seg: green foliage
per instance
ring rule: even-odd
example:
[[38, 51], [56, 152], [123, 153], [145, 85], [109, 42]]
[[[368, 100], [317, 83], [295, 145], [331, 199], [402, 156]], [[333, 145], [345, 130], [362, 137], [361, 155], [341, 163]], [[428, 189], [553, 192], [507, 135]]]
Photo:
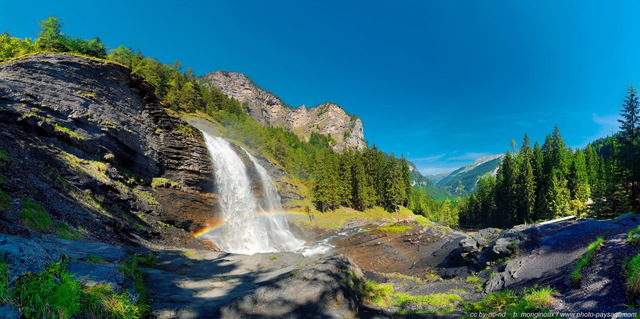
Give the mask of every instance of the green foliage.
[[586, 252], [580, 257], [573, 269], [570, 275], [569, 279], [572, 284], [577, 285], [579, 284], [582, 278], [582, 270], [591, 260], [595, 254], [597, 249], [604, 243], [604, 239], [602, 237], [598, 237], [594, 242], [590, 243], [588, 247]]
[[132, 303], [130, 294], [126, 291], [119, 294], [115, 293], [112, 287], [108, 284], [99, 284], [84, 289], [81, 299], [81, 313], [88, 318], [104, 319], [119, 318], [126, 319], [143, 318], [145, 314], [145, 307]]
[[22, 311], [22, 315], [27, 318], [72, 318], [80, 311], [82, 287], [80, 283], [72, 279], [71, 275], [66, 271], [65, 266], [58, 263], [51, 263], [42, 274], [29, 274], [20, 278], [16, 285], [14, 293], [16, 300], [20, 303]]
[[81, 234], [71, 229], [67, 223], [62, 222], [55, 224], [55, 231], [58, 235], [60, 238], [68, 240], [79, 240], [83, 237], [82, 236]]
[[488, 295], [480, 302], [468, 304], [464, 307], [467, 314], [464, 318], [476, 317], [481, 313], [487, 316], [499, 314], [506, 314], [506, 318], [520, 318], [525, 313], [549, 313], [548, 309], [556, 302], [553, 296], [557, 292], [549, 288], [532, 288], [516, 294], [508, 290]]
[[475, 276], [470, 276], [468, 277], [467, 277], [465, 281], [468, 283], [470, 283], [477, 282], [479, 279], [479, 277]]
[[631, 259], [624, 267], [625, 271], [625, 274], [627, 278], [626, 287], [627, 299], [634, 302], [640, 297], [640, 253]]
[[361, 296], [362, 296], [364, 301], [373, 304], [385, 307], [389, 302], [394, 290], [393, 285], [389, 284], [378, 284], [370, 280], [366, 280], [360, 292]]
[[152, 188], [179, 188], [180, 184], [169, 179], [165, 178], [153, 178], [151, 184]]
[[390, 224], [384, 226], [378, 227], [377, 226], [376, 230], [391, 234], [394, 234], [413, 229], [412, 228], [411, 226], [395, 225], [397, 224], [393, 223]]
[[637, 227], [629, 232], [627, 236], [627, 240], [630, 244], [638, 246], [639, 244], [640, 246], [640, 236], [634, 238], [634, 235], [640, 233], [640, 226]]
[[500, 227], [510, 227], [517, 224], [528, 223], [571, 215], [577, 215], [587, 210], [586, 202], [591, 197], [593, 185], [598, 183], [602, 175], [596, 174], [596, 168], [601, 166], [602, 158], [598, 157], [593, 148], [574, 151], [566, 146], [556, 125], [552, 134], [548, 134], [542, 147], [536, 142], [532, 150], [529, 138], [526, 134], [519, 152], [513, 154], [508, 151], [499, 167], [496, 178], [488, 176], [479, 180], [477, 192], [463, 200], [459, 208], [463, 225], [475, 227], [495, 226]]
[[156, 254], [151, 253], [142, 256], [130, 255], [128, 259], [123, 262], [121, 267], [118, 269], [123, 275], [133, 279], [135, 292], [139, 294], [139, 298], [136, 304], [137, 310], [141, 314], [141, 317], [145, 317], [149, 310], [148, 301], [149, 303], [149, 298], [147, 294], [147, 289], [144, 283], [144, 276], [141, 270], [138, 269], [138, 265], [151, 267], [156, 265]]
[[0, 160], [7, 160], [9, 156], [8, 157], [8, 152], [5, 150], [0, 150]]
[[20, 212], [20, 218], [24, 224], [28, 227], [38, 231], [46, 231], [52, 227], [53, 223], [49, 215], [42, 206], [39, 205], [27, 198], [24, 198], [24, 202], [22, 210]]

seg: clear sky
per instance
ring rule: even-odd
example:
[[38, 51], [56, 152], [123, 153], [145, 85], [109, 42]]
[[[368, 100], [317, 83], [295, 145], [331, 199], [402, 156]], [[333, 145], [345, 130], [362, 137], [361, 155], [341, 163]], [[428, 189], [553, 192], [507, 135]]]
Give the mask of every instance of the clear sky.
[[55, 14], [65, 22], [63, 32], [74, 37], [92, 38], [97, 36], [110, 48], [123, 44], [167, 63], [179, 60], [200, 74], [220, 70], [244, 72], [259, 85], [281, 97], [288, 104], [313, 106], [330, 100], [363, 119], [366, 140], [385, 151], [407, 156], [425, 174], [452, 170], [473, 161], [477, 157], [501, 153], [509, 149], [511, 138], [520, 141], [525, 133], [541, 143], [557, 123], [568, 146], [579, 147], [618, 130], [617, 119], [628, 85], [640, 83], [640, 1], [590, 1], [526, 0], [482, 1], [473, 0], [361, 1], [332, 0], [312, 1], [291, 0], [199, 1], [41, 1], [3, 0], [0, 4], [0, 31], [5, 29], [16, 37], [34, 37], [39, 30], [37, 22]]

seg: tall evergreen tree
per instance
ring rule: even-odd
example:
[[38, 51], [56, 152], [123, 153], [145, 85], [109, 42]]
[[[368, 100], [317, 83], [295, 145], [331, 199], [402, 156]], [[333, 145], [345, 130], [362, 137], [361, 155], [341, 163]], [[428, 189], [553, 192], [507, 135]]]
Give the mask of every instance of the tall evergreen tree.
[[619, 176], [620, 180], [628, 190], [627, 197], [630, 208], [636, 212], [640, 212], [640, 108], [638, 100], [637, 91], [632, 85], [628, 90], [628, 94], [620, 114], [622, 118], [618, 120], [620, 124], [619, 143], [619, 148], [617, 154], [619, 162], [622, 166], [625, 172]]
[[383, 206], [387, 211], [394, 212], [398, 210], [399, 206], [403, 203], [406, 196], [405, 191], [406, 191], [403, 180], [402, 171], [399, 161], [393, 154], [391, 154], [386, 166], [384, 178], [384, 189], [382, 197], [383, 199]]
[[533, 152], [530, 146], [530, 141], [528, 135], [525, 134], [518, 156], [518, 160], [520, 167], [517, 182], [517, 200], [516, 204], [517, 208], [517, 218], [516, 223], [528, 222], [533, 221], [536, 196], [536, 188], [533, 164]]
[[495, 199], [496, 197], [497, 218], [496, 222], [502, 226], [506, 226], [513, 225], [516, 220], [516, 215], [517, 209], [516, 205], [517, 199], [517, 179], [518, 171], [514, 156], [509, 152], [507, 152], [501, 162], [497, 176], [496, 192]]

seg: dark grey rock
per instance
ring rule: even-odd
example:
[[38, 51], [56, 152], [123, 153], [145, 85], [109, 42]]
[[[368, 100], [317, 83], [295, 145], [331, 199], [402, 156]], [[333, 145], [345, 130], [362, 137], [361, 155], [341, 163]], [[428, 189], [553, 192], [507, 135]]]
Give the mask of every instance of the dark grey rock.
[[509, 255], [513, 253], [513, 249], [509, 247], [514, 243], [518, 244], [518, 240], [512, 237], [507, 237], [509, 238], [502, 237], [504, 238], [499, 238], [495, 243], [492, 248], [492, 250], [495, 254], [502, 255]]
[[459, 244], [463, 251], [468, 253], [470, 252], [474, 252], [478, 251], [478, 245], [477, 241], [470, 237], [464, 238], [466, 239], [461, 240]]
[[75, 279], [83, 283], [88, 286], [91, 286], [101, 284], [108, 284], [114, 289], [119, 290], [123, 287], [125, 281], [122, 275], [118, 270], [118, 266], [115, 264], [94, 264], [81, 261], [70, 261], [68, 267], [69, 273], [73, 275]]
[[39, 273], [43, 272], [46, 266], [53, 262], [58, 262], [62, 260], [62, 255], [61, 251], [52, 245], [36, 238], [31, 239], [8, 235], [4, 234], [0, 234], [0, 257], [9, 261], [9, 268], [10, 282], [13, 282], [19, 275], [27, 273]]

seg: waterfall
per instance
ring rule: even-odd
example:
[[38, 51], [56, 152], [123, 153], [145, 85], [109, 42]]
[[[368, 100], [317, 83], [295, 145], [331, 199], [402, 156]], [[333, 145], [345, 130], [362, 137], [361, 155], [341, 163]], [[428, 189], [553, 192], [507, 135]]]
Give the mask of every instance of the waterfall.
[[216, 185], [219, 191], [219, 200], [224, 226], [208, 236], [221, 250], [233, 253], [248, 254], [274, 252], [295, 251], [301, 250], [304, 246], [304, 241], [297, 239], [291, 234], [285, 217], [275, 213], [282, 212], [279, 195], [272, 180], [265, 169], [247, 152], [249, 157], [259, 174], [264, 192], [261, 200], [253, 196], [250, 179], [247, 173], [247, 169], [240, 157], [226, 140], [202, 132], [213, 162]]

